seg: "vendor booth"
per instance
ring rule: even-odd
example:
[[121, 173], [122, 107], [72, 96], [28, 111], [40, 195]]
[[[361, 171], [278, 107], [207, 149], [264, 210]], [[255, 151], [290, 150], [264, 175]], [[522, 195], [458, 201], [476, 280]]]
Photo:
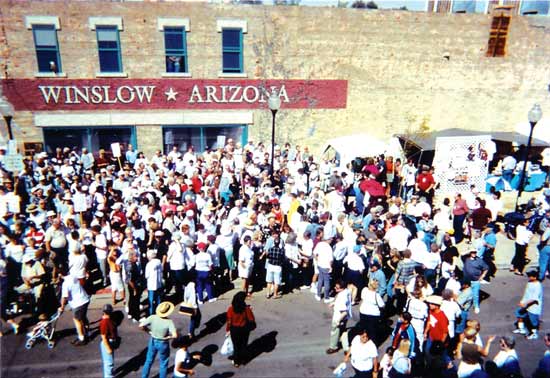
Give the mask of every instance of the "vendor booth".
[[[494, 144], [492, 151], [487, 151], [488, 155], [488, 175], [485, 181], [485, 187], [479, 187], [480, 190], [486, 189], [488, 192], [493, 185], [497, 190], [515, 190], [519, 185], [519, 175], [516, 174], [510, 182], [505, 181], [500, 175], [499, 171], [494, 169], [501, 158], [507, 155], [515, 155], [518, 157], [524, 156], [523, 149], [528, 142], [528, 136], [521, 132], [491, 132], [485, 131], [467, 130], [456, 128], [452, 128], [430, 133], [414, 134], [396, 134], [407, 157], [411, 158], [419, 164], [432, 165], [436, 147], [437, 138], [475, 137], [480, 137], [489, 135], [491, 140]], [[535, 191], [541, 189], [546, 179], [546, 174], [538, 168], [538, 164], [533, 164], [527, 175], [527, 179], [524, 190], [527, 191]], [[550, 146], [547, 141], [534, 138], [532, 140], [532, 149], [531, 153], [535, 155], [540, 153], [544, 149]], [[515, 147], [519, 147], [519, 151], [514, 150]]]

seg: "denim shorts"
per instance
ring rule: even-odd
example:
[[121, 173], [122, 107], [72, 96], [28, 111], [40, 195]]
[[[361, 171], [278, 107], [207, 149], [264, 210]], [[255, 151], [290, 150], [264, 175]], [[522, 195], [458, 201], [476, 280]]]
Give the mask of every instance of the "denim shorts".
[[276, 285], [280, 285], [282, 281], [282, 268], [279, 266], [272, 265], [268, 263], [266, 265], [266, 282], [269, 283], [275, 283]]

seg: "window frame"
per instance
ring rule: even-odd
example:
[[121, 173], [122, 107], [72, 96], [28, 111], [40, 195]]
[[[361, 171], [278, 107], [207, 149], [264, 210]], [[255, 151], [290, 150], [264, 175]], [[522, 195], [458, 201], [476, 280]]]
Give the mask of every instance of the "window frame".
[[[243, 57], [244, 55], [243, 50], [243, 29], [239, 27], [223, 27], [221, 31], [222, 41], [222, 74], [240, 74], [244, 73]], [[225, 47], [223, 42], [224, 38], [224, 31], [239, 31], [239, 48], [229, 47]], [[235, 53], [235, 52], [239, 53], [239, 66], [238, 70], [234, 69], [229, 69], [225, 67], [223, 62], [224, 60], [224, 55], [227, 53]]]
[[[96, 38], [98, 50], [99, 72], [102, 74], [120, 74], [124, 73], [122, 63], [121, 48], [119, 27], [115, 24], [112, 25], [102, 24], [100, 25], [96, 25], [95, 30], [96, 34]], [[104, 71], [101, 66], [101, 51], [113, 52], [111, 51], [116, 51], [117, 53], [118, 67], [118, 71]], [[117, 48], [104, 48], [100, 47], [99, 32], [103, 30], [112, 30], [116, 31], [117, 43]]]
[[[55, 51], [57, 60], [57, 70], [54, 74], [62, 72], [62, 64], [58, 39], [57, 32], [58, 27], [54, 24], [32, 24], [31, 27], [32, 31], [36, 57], [37, 61], [38, 74], [51, 73], [51, 70], [43, 71], [40, 69], [39, 56], [39, 51], [46, 51], [50, 52]], [[49, 30], [53, 31], [55, 39], [55, 48], [49, 47], [39, 47], [37, 44], [37, 38], [36, 34], [37, 30]]]
[[[164, 49], [165, 65], [167, 65], [167, 60], [169, 55], [178, 56], [183, 56], [184, 60], [184, 64], [183, 71], [175, 72], [169, 72], [165, 66], [165, 73], [172, 74], [178, 74], [189, 73], [188, 66], [187, 36], [187, 30], [185, 26], [164, 26], [163, 30], [164, 42]], [[183, 45], [182, 49], [168, 49], [166, 43], [166, 39], [167, 33], [176, 35], [181, 33]], [[170, 54], [169, 51], [180, 52]], [[168, 30], [173, 29], [170, 31], [166, 31]]]

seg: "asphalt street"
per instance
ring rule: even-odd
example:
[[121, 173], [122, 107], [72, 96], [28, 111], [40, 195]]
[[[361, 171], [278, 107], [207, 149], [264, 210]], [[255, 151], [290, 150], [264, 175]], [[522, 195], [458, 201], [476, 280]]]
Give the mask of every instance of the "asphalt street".
[[[228, 359], [220, 355], [219, 350], [224, 338], [224, 316], [234, 291], [224, 294], [217, 302], [205, 304], [202, 308], [201, 338], [191, 346], [190, 352], [203, 352], [204, 359], [195, 368], [197, 377], [302, 377], [307, 376], [332, 377], [332, 370], [342, 361], [343, 353], [328, 356], [324, 353], [328, 345], [331, 311], [327, 304], [316, 301], [310, 292], [304, 290], [275, 299], [266, 300], [262, 292], [256, 293], [250, 301], [257, 320], [258, 328], [252, 333], [250, 341], [253, 345], [254, 355], [250, 362], [238, 369], [233, 367]], [[74, 337], [71, 313], [66, 311], [57, 324], [57, 345], [51, 350], [44, 343], [39, 343], [30, 350], [25, 349], [25, 335], [6, 335], [1, 338], [2, 378], [37, 377], [101, 377], [101, 365], [97, 331], [92, 333], [93, 340], [84, 347], [74, 347], [69, 343]], [[501, 270], [493, 282], [481, 288], [490, 296], [482, 302], [480, 315], [471, 314], [471, 317], [480, 319], [482, 326], [481, 334], [485, 340], [490, 335], [509, 335], [513, 329], [513, 312], [522, 293], [527, 279]], [[120, 349], [116, 351], [115, 362], [118, 377], [138, 377], [145, 358], [148, 335], [139, 329], [136, 324], [124, 319], [119, 329], [122, 341]], [[528, 341], [517, 337], [517, 348], [524, 373], [530, 374], [544, 350], [542, 340]], [[91, 322], [99, 321], [101, 306], [111, 299], [105, 294], [94, 298], [88, 315]], [[179, 330], [186, 333], [188, 318], [175, 313], [171, 316]], [[550, 332], [550, 321], [546, 310], [540, 332]], [[550, 281], [546, 280], [545, 303], [550, 303]], [[494, 344], [490, 356], [494, 356], [498, 350], [498, 344]], [[359, 317], [357, 305], [354, 309], [356, 321]], [[153, 369], [155, 375], [158, 370], [158, 360]], [[172, 349], [171, 370], [175, 353]], [[380, 353], [385, 350], [385, 345], [379, 348]], [[116, 310], [122, 310], [122, 306], [118, 305]], [[96, 322], [92, 328], [98, 327]]]

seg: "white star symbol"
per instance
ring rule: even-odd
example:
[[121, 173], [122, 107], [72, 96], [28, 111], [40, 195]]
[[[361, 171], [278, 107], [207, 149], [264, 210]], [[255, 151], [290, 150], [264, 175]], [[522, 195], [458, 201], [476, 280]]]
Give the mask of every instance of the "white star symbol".
[[167, 97], [167, 101], [173, 100], [176, 101], [176, 97], [178, 93], [179, 92], [174, 91], [174, 90], [171, 86], [168, 91], [165, 92], [165, 94]]

